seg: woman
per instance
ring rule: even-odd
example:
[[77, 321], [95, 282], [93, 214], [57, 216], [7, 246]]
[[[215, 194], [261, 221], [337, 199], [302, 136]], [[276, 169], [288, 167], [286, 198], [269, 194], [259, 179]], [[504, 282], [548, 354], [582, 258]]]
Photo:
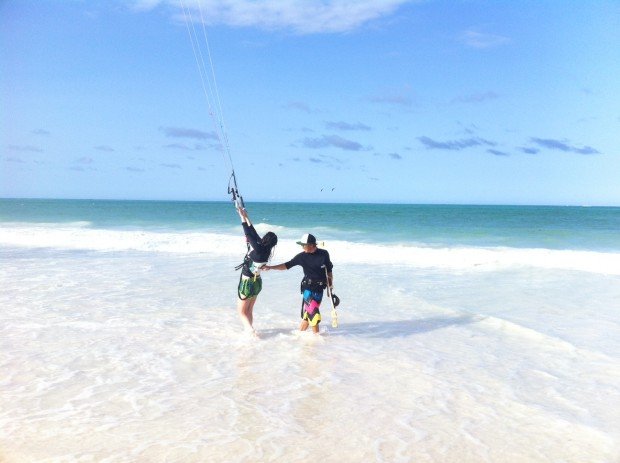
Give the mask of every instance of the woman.
[[277, 236], [272, 232], [267, 232], [262, 239], [256, 231], [249, 218], [246, 209], [237, 207], [237, 210], [241, 218], [242, 224], [247, 241], [252, 249], [246, 255], [243, 263], [241, 266], [241, 274], [238, 289], [238, 299], [237, 309], [244, 328], [255, 336], [258, 336], [253, 328], [253, 308], [258, 295], [262, 288], [262, 280], [260, 274], [262, 267], [268, 263], [272, 256], [273, 250], [277, 243]]

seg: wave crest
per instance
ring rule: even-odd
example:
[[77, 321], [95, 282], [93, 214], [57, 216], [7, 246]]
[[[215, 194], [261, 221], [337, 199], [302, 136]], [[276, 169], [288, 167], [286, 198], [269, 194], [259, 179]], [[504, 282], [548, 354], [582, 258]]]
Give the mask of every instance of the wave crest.
[[[503, 247], [427, 247], [423, 245], [373, 244], [336, 240], [325, 243], [334, 263], [366, 265], [395, 265], [416, 268], [439, 268], [461, 270], [471, 269], [487, 271], [510, 267], [523, 266], [552, 269], [561, 269], [620, 275], [620, 253], [587, 251], [539, 249], [527, 249]], [[71, 250], [164, 252], [189, 254], [202, 253], [224, 256], [228, 255], [238, 257], [239, 253], [245, 251], [245, 241], [241, 234], [232, 234], [196, 231], [174, 232], [160, 232], [140, 230], [112, 230], [87, 228], [84, 223], [74, 224], [56, 224], [52, 226], [48, 224], [3, 226], [0, 230], [0, 245], [5, 247], [44, 248]], [[276, 261], [281, 262], [287, 260], [300, 251], [293, 239], [283, 238], [277, 248]]]

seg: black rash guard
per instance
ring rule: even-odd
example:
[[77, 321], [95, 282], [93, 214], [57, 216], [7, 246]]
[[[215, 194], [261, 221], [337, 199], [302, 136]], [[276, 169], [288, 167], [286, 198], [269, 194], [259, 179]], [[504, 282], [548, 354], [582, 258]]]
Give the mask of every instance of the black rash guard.
[[248, 263], [245, 263], [242, 268], [242, 274], [249, 277], [255, 276], [254, 274], [250, 269], [251, 264], [253, 262], [260, 263], [264, 263], [268, 261], [271, 253], [271, 248], [263, 245], [261, 241], [261, 238], [256, 231], [253, 225], [249, 225], [245, 222], [242, 223], [245, 235], [252, 249], [248, 255], [252, 262]]
[[318, 248], [312, 253], [302, 252], [298, 254], [289, 261], [285, 263], [286, 270], [298, 265], [302, 266], [304, 273], [304, 277], [313, 281], [328, 283], [326, 282], [325, 267], [328, 273], [331, 273], [333, 266], [328, 251]]

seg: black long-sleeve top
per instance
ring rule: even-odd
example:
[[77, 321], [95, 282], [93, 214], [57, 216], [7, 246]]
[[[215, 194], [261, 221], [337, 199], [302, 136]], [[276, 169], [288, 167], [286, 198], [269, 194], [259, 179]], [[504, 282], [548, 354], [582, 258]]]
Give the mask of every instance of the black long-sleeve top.
[[242, 224], [246, 238], [252, 249], [248, 255], [250, 262], [246, 262], [242, 268], [242, 274], [249, 277], [255, 276], [252, 269], [252, 263], [264, 263], [268, 261], [271, 253], [271, 248], [264, 246], [261, 238], [256, 231], [253, 225], [249, 225], [245, 222], [242, 222]]

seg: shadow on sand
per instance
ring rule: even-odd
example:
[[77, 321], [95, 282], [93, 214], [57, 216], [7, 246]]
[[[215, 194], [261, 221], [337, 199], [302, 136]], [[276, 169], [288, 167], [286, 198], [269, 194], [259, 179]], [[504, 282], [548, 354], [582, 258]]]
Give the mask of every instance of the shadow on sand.
[[[452, 326], [456, 326], [469, 324], [477, 322], [484, 318], [478, 315], [465, 314], [456, 316], [442, 316], [404, 320], [344, 323], [337, 328], [333, 328], [329, 327], [329, 336], [350, 336], [374, 338], [388, 338], [403, 337], [416, 334], [428, 332]], [[260, 331], [260, 338], [269, 338], [274, 337], [280, 334], [291, 334], [292, 329], [278, 329], [277, 328]], [[322, 323], [327, 325], [331, 322], [328, 315]]]

